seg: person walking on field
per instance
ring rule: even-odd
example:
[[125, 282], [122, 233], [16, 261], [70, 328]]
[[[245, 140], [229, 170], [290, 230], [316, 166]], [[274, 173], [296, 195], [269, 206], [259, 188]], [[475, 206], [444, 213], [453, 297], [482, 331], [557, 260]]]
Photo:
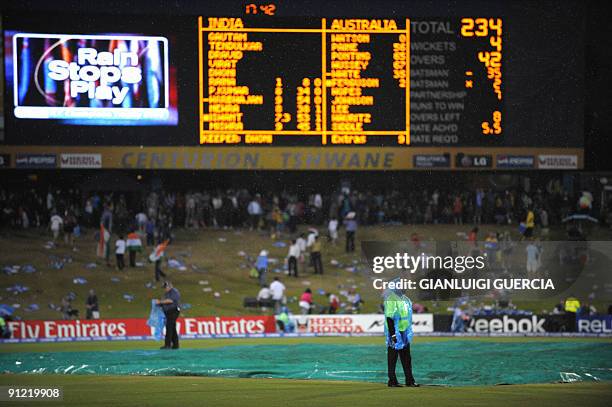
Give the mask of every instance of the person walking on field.
[[165, 343], [160, 349], [166, 350], [167, 349], [179, 349], [179, 338], [176, 326], [176, 322], [180, 313], [180, 292], [175, 288], [173, 286], [171, 282], [167, 281], [163, 283], [164, 295], [163, 299], [156, 300], [156, 304], [162, 308], [166, 317], [166, 322]]
[[345, 218], [344, 223], [346, 230], [346, 242], [345, 249], [347, 253], [355, 252], [355, 236], [357, 229], [357, 222], [354, 217], [356, 216], [355, 212], [349, 212]]
[[314, 274], [318, 274], [323, 275], [323, 267], [321, 251], [321, 242], [318, 235], [316, 235], [314, 243], [310, 246], [311, 256], [312, 260], [314, 269]]
[[298, 260], [300, 256], [300, 249], [295, 238], [290, 245], [287, 257], [288, 275], [291, 276], [292, 274], [296, 277], [298, 277]]
[[54, 244], [57, 240], [59, 236], [61, 228], [63, 224], [63, 219], [56, 213], [55, 213], [51, 216], [50, 221], [50, 228], [52, 232], [53, 238], [53, 239]]
[[126, 249], [126, 242], [123, 238], [123, 235], [119, 235], [118, 239], [115, 243], [116, 251], [115, 249], [116, 259], [116, 266], [119, 270], [123, 270], [124, 266], [125, 266], [124, 257]]

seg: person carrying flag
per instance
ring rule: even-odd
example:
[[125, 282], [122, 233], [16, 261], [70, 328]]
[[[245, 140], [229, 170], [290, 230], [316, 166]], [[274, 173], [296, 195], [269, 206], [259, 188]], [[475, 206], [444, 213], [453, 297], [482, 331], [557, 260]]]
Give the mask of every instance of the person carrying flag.
[[165, 240], [157, 245], [155, 249], [149, 257], [150, 261], [155, 263], [155, 281], [160, 281], [160, 277], [166, 277], [166, 275], [161, 269], [161, 265], [162, 259], [165, 254], [165, 250], [169, 243], [169, 240]]
[[415, 382], [412, 371], [410, 348], [413, 336], [412, 319], [412, 304], [409, 298], [405, 296], [401, 290], [397, 289], [386, 289], [384, 295], [385, 332], [387, 351], [388, 373], [388, 387], [401, 387], [398, 381], [395, 370], [398, 357], [399, 356], [405, 376], [405, 382], [407, 387], [420, 387]]
[[142, 251], [142, 242], [139, 233], [133, 231], [127, 235], [127, 247], [129, 254], [129, 266], [133, 268], [136, 266], [136, 254]]

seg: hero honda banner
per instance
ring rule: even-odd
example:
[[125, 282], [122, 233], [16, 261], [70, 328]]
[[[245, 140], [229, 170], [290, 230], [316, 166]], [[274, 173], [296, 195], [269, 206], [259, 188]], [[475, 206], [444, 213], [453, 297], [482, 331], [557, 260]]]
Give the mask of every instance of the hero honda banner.
[[6, 49], [6, 66], [7, 86], [13, 87], [13, 105], [15, 117], [19, 119], [55, 119], [64, 124], [85, 125], [177, 125], [177, 114], [176, 101], [171, 98], [171, 92], [176, 92], [169, 65], [168, 39], [164, 37], [110, 34], [104, 35], [24, 33], [7, 31], [5, 35]]
[[[296, 333], [333, 334], [384, 334], [385, 318], [383, 314], [361, 314], [359, 315], [299, 315], [292, 318], [296, 328]], [[424, 333], [433, 332], [433, 314], [413, 314], [412, 324], [414, 333]]]

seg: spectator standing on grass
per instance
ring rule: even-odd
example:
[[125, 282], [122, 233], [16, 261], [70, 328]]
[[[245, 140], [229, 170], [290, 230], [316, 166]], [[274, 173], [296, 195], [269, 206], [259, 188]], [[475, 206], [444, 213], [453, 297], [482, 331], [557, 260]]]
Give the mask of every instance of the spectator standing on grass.
[[[306, 250], [310, 252], [311, 247], [314, 243], [315, 242], [315, 238], [318, 234], [318, 230], [315, 228], [311, 228], [308, 230], [308, 234], [306, 238]], [[313, 266], [313, 261], [312, 256], [313, 255], [309, 254], [308, 266]]]
[[146, 242], [147, 246], [153, 246], [155, 241], [155, 221], [151, 218], [149, 218], [146, 223], [145, 229], [146, 235]]
[[66, 211], [64, 221], [64, 240], [66, 244], [73, 248], [75, 247], [74, 231], [77, 225], [77, 220], [73, 213], [69, 211]]
[[337, 242], [338, 236], [338, 221], [336, 217], [335, 216], [330, 219], [330, 220], [328, 224], [328, 228], [329, 238], [330, 242], [335, 246]]
[[100, 224], [100, 228], [98, 240], [97, 251], [97, 256], [103, 258], [104, 258], [106, 266], [109, 267], [111, 266], [110, 261], [110, 239], [111, 237], [109, 232], [106, 227], [102, 224]]
[[262, 288], [266, 283], [266, 276], [268, 265], [268, 251], [262, 250], [256, 260], [255, 267], [257, 271], [259, 284]]
[[86, 319], [99, 319], [100, 316], [99, 311], [99, 307], [97, 295], [96, 295], [94, 290], [90, 288], [89, 294], [86, 300]]
[[463, 203], [460, 195], [456, 195], [453, 205], [453, 216], [454, 224], [457, 225], [462, 225], [463, 223]]
[[304, 253], [306, 253], [307, 247], [307, 241], [306, 241], [304, 233], [301, 233], [297, 239], [296, 238], [296, 242], [298, 246], [300, 251], [300, 255], [299, 260], [300, 264], [304, 264], [305, 261], [304, 257]]
[[142, 234], [146, 234], [146, 227], [148, 219], [146, 214], [144, 210], [141, 210], [135, 217], [137, 227], [138, 231]]
[[523, 233], [523, 238], [526, 239], [533, 237], [533, 233], [535, 226], [535, 215], [531, 207], [528, 207], [524, 223], [525, 225], [525, 229]]
[[357, 222], [355, 218], [356, 214], [355, 212], [349, 212], [344, 219], [344, 223], [346, 231], [346, 236], [345, 249], [347, 253], [355, 252], [355, 236], [357, 229]]
[[259, 226], [261, 218], [263, 211], [261, 206], [260, 199], [258, 193], [255, 198], [248, 204], [247, 210], [250, 218], [251, 224], [251, 230], [259, 230]]
[[310, 288], [306, 288], [304, 292], [301, 296], [299, 301], [299, 305], [300, 309], [302, 315], [310, 314], [312, 309], [312, 305], [313, 301], [312, 296], [312, 292]]
[[52, 232], [54, 244], [56, 242], [59, 237], [60, 231], [63, 224], [63, 220], [57, 213], [53, 213], [50, 219], [50, 228]]
[[73, 309], [72, 306], [72, 299], [68, 296], [66, 296], [62, 298], [62, 299], [60, 308], [63, 316], [63, 319], [67, 319], [68, 320], [74, 318], [72, 317], [78, 318], [79, 312], [77, 309]]
[[142, 244], [139, 233], [134, 231], [128, 234], [126, 244], [129, 256], [129, 267], [136, 267], [136, 254], [142, 251]]
[[482, 222], [483, 205], [484, 201], [485, 195], [483, 190], [481, 189], [477, 189], [475, 194], [474, 217], [474, 224], [480, 225]]
[[274, 309], [275, 313], [279, 313], [283, 301], [284, 295], [286, 288], [284, 284], [280, 281], [278, 277], [274, 277], [274, 281], [270, 285], [270, 290], [272, 294], [272, 298], [274, 305]]
[[467, 239], [469, 243], [469, 247], [470, 253], [475, 254], [478, 252], [478, 235], [479, 229], [478, 227], [474, 227], [469, 233]]
[[121, 233], [115, 243], [116, 265], [116, 266], [119, 270], [123, 270], [123, 269], [125, 265], [124, 261], [124, 257], [126, 249], [126, 242], [124, 239], [122, 234]]
[[317, 234], [313, 243], [310, 248], [311, 256], [314, 269], [314, 274], [318, 274], [323, 275], [323, 267], [321, 251], [321, 242]]
[[166, 274], [161, 269], [162, 260], [165, 255], [165, 250], [170, 241], [166, 240], [158, 244], [153, 252], [149, 257], [149, 260], [155, 263], [155, 281], [160, 281], [160, 277], [166, 278]]
[[329, 302], [328, 313], [331, 314], [336, 314], [340, 304], [339, 299], [336, 295], [332, 293], [328, 293], [328, 298]]
[[361, 306], [363, 302], [359, 293], [356, 292], [355, 288], [354, 288], [349, 289], [349, 290], [347, 298], [348, 302], [350, 302], [351, 306], [351, 312], [355, 314], [360, 312]]
[[298, 244], [296, 240], [294, 239], [289, 247], [287, 258], [288, 275], [291, 276], [292, 274], [296, 277], [298, 277], [298, 260], [300, 256], [300, 249]]
[[269, 304], [269, 303], [272, 297], [272, 294], [268, 286], [269, 285], [266, 285], [262, 286], [257, 296], [257, 299], [258, 305], [264, 312], [268, 308], [264, 305]]

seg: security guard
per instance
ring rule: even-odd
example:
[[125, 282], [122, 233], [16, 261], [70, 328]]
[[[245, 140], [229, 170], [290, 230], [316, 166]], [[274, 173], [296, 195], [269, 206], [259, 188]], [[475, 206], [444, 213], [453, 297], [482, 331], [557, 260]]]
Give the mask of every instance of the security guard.
[[571, 296], [566, 299], [564, 307], [566, 313], [571, 313], [576, 314], [581, 305], [579, 300], [576, 298], [572, 296]]
[[398, 357], [399, 356], [405, 375], [405, 382], [407, 387], [420, 387], [415, 382], [412, 371], [410, 349], [410, 345], [413, 336], [412, 323], [412, 304], [409, 298], [404, 295], [400, 290], [386, 290], [384, 296], [385, 330], [388, 361], [388, 387], [401, 387], [397, 379], [395, 369]]
[[576, 315], [581, 306], [580, 302], [577, 298], [571, 295], [566, 299], [564, 306], [565, 314], [565, 331], [572, 332], [576, 330]]
[[162, 284], [165, 291], [164, 298], [160, 300], [156, 300], [157, 305], [161, 306], [166, 317], [166, 321], [165, 344], [160, 349], [179, 349], [179, 339], [176, 327], [176, 322], [179, 316], [180, 310], [180, 294], [178, 290], [173, 287], [172, 283], [167, 281]]

